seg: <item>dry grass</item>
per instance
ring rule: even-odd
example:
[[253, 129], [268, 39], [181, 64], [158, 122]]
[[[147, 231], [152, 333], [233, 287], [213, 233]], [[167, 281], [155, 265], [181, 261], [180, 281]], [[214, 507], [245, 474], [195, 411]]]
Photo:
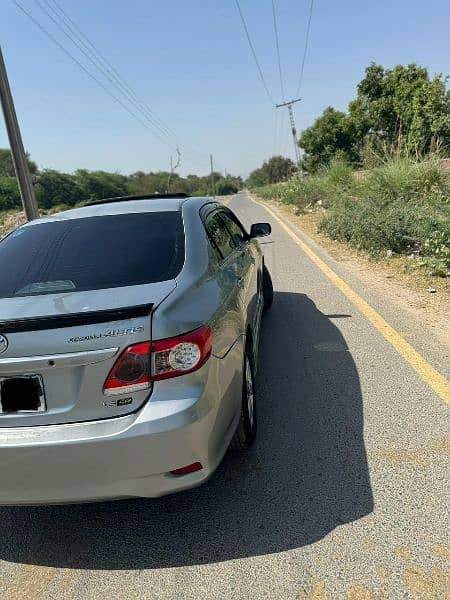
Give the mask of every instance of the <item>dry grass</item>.
[[[357, 278], [365, 288], [375, 290], [381, 295], [409, 313], [437, 336], [444, 345], [448, 345], [450, 338], [450, 322], [448, 318], [450, 311], [450, 278], [440, 278], [428, 275], [421, 269], [415, 269], [410, 265], [413, 260], [403, 256], [375, 260], [366, 253], [357, 250], [344, 243], [333, 240], [318, 231], [318, 227], [322, 214], [318, 212], [296, 215], [292, 206], [273, 202], [267, 202], [274, 208], [302, 230], [308, 236], [326, 250], [330, 257], [339, 262], [348, 273]], [[430, 293], [426, 291], [430, 287], [434, 288], [437, 293]]]
[[[14, 211], [8, 211], [0, 212], [0, 238], [2, 238], [9, 233], [18, 227], [26, 222], [26, 218], [24, 212], [16, 210]], [[41, 216], [54, 214], [68, 207], [56, 206], [49, 209], [40, 209], [39, 211]]]
[[13, 230], [21, 225], [26, 222], [26, 218], [23, 211], [9, 211], [7, 212], [0, 213], [0, 237], [3, 237]]
[[292, 207], [279, 203], [272, 203], [294, 222], [308, 235], [324, 247], [335, 260], [342, 261], [356, 260], [378, 272], [385, 275], [387, 279], [394, 278], [400, 283], [405, 286], [419, 291], [423, 291], [430, 287], [436, 289], [438, 293], [450, 294], [450, 278], [442, 278], [430, 275], [422, 268], [418, 267], [414, 257], [396, 255], [388, 258], [373, 258], [366, 252], [356, 250], [345, 243], [333, 240], [326, 235], [318, 231], [318, 227], [323, 215], [323, 211], [318, 211], [297, 215]]

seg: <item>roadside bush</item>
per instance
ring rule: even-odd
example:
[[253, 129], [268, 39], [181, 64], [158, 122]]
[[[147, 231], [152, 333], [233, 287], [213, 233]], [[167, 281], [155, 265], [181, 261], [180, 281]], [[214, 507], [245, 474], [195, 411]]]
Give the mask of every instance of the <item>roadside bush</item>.
[[17, 184], [16, 178], [8, 176], [0, 176], [0, 211], [4, 211], [19, 208], [21, 207], [21, 202], [19, 190]]
[[329, 167], [325, 167], [316, 175], [301, 176], [297, 175], [286, 182], [254, 188], [253, 192], [264, 199], [271, 199], [284, 203], [293, 205], [300, 211], [317, 206], [329, 207], [334, 203], [337, 197], [353, 195], [358, 187], [358, 183], [355, 179], [350, 166], [342, 161], [334, 161]]
[[377, 256], [387, 251], [395, 253], [413, 253], [425, 256], [432, 256], [435, 260], [442, 261], [449, 267], [450, 209], [449, 203], [450, 193], [450, 184], [447, 176], [439, 168], [437, 163], [432, 160], [417, 162], [402, 160], [391, 162], [373, 170], [360, 182], [358, 197], [352, 199], [338, 194], [320, 225], [320, 229], [334, 239], [347, 242], [356, 247]]
[[357, 176], [346, 163], [336, 161], [316, 175], [301, 178], [295, 177], [285, 183], [254, 189], [255, 193], [264, 199], [271, 199], [294, 205], [300, 212], [318, 205], [327, 208], [318, 229], [334, 239], [345, 242], [376, 257], [397, 254], [412, 254], [419, 257], [419, 264], [427, 268], [430, 274], [445, 276], [450, 268], [450, 176], [441, 169], [437, 160], [433, 158], [421, 161], [402, 158], [391, 160]]

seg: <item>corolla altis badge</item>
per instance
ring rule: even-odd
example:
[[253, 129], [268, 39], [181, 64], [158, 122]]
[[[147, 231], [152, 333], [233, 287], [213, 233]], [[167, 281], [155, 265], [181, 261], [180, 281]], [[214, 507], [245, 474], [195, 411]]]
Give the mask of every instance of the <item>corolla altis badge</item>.
[[[81, 342], [86, 341], [104, 338], [113, 337], [132, 335], [140, 332], [144, 331], [144, 326], [138, 326], [134, 327], [120, 329], [112, 329], [105, 331], [101, 333], [97, 333], [84, 336], [74, 337], [68, 339], [69, 343]], [[0, 344], [1, 342], [1, 337], [4, 336], [0, 336]], [[2, 352], [1, 348], [0, 352]]]
[[0, 335], [0, 354], [5, 352], [7, 350], [8, 346], [8, 341], [6, 337], [2, 335]]

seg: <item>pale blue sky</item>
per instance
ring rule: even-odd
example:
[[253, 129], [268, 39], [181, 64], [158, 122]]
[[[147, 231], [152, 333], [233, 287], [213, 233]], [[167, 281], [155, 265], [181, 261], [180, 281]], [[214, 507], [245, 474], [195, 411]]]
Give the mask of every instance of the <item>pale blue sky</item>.
[[[259, 79], [233, 0], [56, 0], [132, 86], [140, 98], [173, 130], [182, 149], [181, 174], [208, 172], [210, 152], [214, 154], [217, 168], [244, 175], [275, 153], [293, 156], [286, 111], [275, 111], [269, 103]], [[29, 20], [11, 0], [1, 0], [0, 38], [26, 147], [39, 166], [69, 171], [79, 168], [115, 170], [125, 173], [141, 170], [167, 169], [176, 141], [168, 147], [118, 105]], [[309, 49], [301, 94], [303, 101], [296, 105], [295, 113], [298, 131], [310, 125], [328, 104], [345, 110], [366, 67], [372, 60], [387, 66], [415, 61], [435, 72], [450, 74], [450, 2], [446, 0], [341, 0], [315, 0]], [[282, 65], [287, 96], [294, 95], [298, 81], [310, 0], [276, 0]], [[240, 0], [270, 90], [277, 101], [281, 100], [270, 0]], [[93, 72], [92, 65], [55, 26], [35, 0], [16, 0]], [[0, 147], [8, 146], [3, 120], [0, 124]]]

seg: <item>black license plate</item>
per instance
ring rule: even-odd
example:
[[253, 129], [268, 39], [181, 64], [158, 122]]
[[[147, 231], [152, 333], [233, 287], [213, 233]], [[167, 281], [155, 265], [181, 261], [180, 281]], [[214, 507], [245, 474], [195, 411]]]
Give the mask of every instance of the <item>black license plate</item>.
[[42, 412], [46, 410], [45, 396], [42, 378], [40, 375], [30, 375], [24, 376], [0, 378], [0, 414]]

